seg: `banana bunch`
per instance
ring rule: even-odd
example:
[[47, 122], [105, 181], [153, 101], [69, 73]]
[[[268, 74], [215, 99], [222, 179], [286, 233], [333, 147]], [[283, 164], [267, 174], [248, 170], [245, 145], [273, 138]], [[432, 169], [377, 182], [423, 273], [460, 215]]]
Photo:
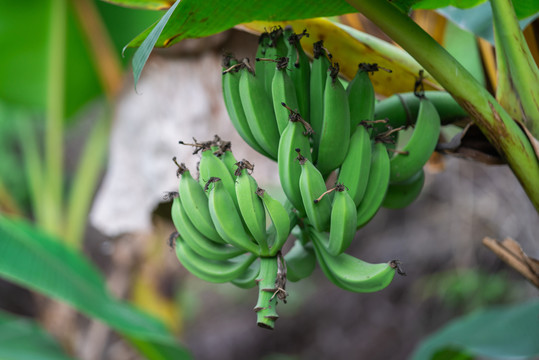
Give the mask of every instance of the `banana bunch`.
[[[198, 179], [195, 179], [185, 165], [173, 159], [177, 166], [177, 175], [179, 179], [178, 192], [169, 193], [168, 197], [172, 198], [171, 217], [178, 233], [173, 242], [178, 259], [189, 272], [206, 281], [217, 283], [229, 282], [241, 288], [251, 288], [259, 284], [260, 298], [256, 308], [260, 326], [272, 328], [277, 317], [275, 307], [277, 299], [282, 299], [285, 285], [278, 282], [277, 271], [273, 272], [283, 260], [280, 251], [287, 239], [295, 218], [281, 203], [259, 187], [252, 175], [254, 166], [246, 160], [236, 161], [229, 143], [216, 136], [213, 140], [199, 143], [195, 140], [193, 144], [179, 143], [195, 147], [194, 154], [200, 154], [200, 161], [198, 165]], [[268, 295], [269, 289], [273, 289], [276, 296]]]
[[[309, 36], [306, 31], [295, 33], [289, 28], [277, 28], [261, 35], [254, 65], [247, 59], [239, 60], [228, 54], [223, 59], [222, 80], [224, 101], [232, 123], [240, 135], [253, 149], [278, 163], [280, 184], [287, 199], [284, 205], [259, 187], [252, 175], [254, 166], [246, 160], [236, 161], [228, 142], [216, 137], [210, 141], [190, 144], [200, 159], [196, 180], [184, 164], [178, 164], [179, 191], [173, 195], [172, 218], [178, 232], [173, 243], [180, 262], [194, 275], [211, 282], [230, 282], [241, 288], [250, 288], [258, 285], [259, 295], [255, 309], [259, 326], [272, 329], [277, 318], [276, 305], [279, 300], [286, 303], [286, 281], [300, 281], [311, 275], [317, 263], [328, 279], [341, 288], [355, 292], [373, 292], [387, 287], [396, 273], [405, 275], [398, 261], [372, 264], [346, 253], [353, 241], [357, 230], [367, 224], [381, 207], [402, 208], [414, 201], [420, 193], [425, 181], [423, 167], [435, 148], [440, 130], [440, 118], [436, 108], [421, 89], [422, 75], [417, 79], [414, 91], [419, 99], [418, 111], [403, 125], [401, 113], [398, 118], [386, 111], [384, 119], [377, 119], [375, 92], [369, 74], [382, 69], [375, 64], [359, 64], [355, 77], [346, 86], [339, 76], [339, 66], [321, 41], [314, 42], [312, 64], [303, 50], [301, 39]], [[296, 240], [283, 256], [282, 249], [291, 233]], [[403, 129], [410, 129], [411, 135], [406, 143], [398, 136]]]

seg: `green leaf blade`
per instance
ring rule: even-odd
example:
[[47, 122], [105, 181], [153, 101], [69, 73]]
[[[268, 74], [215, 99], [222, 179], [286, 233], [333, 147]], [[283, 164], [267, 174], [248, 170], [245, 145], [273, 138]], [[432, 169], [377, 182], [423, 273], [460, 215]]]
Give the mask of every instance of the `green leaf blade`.
[[35, 359], [46, 360], [70, 360], [74, 359], [65, 354], [58, 343], [37, 323], [29, 319], [14, 316], [4, 311], [0, 311], [0, 359], [21, 360]]
[[172, 7], [171, 6], [164, 15], [158, 22], [141, 44], [139, 49], [136, 51], [132, 61], [135, 87], [136, 88], [140, 75], [145, 64], [155, 44], [159, 38], [164, 28], [180, 2], [180, 0], [177, 0]]
[[428, 338], [417, 348], [412, 357], [413, 360], [429, 360], [438, 351], [450, 347], [454, 349], [461, 349], [478, 356], [501, 359], [521, 357], [526, 358], [539, 355], [539, 341], [536, 340], [539, 333], [539, 321], [537, 317], [539, 310], [539, 301], [533, 301], [515, 306], [502, 306], [474, 312], [452, 322]]
[[133, 341], [136, 346], [151, 350], [151, 354], [158, 354], [150, 359], [166, 358], [163, 354], [175, 353], [175, 359], [190, 359], [190, 354], [178, 344], [174, 338], [160, 321], [145, 314], [128, 304], [113, 298], [106, 289], [103, 277], [84, 257], [61, 242], [45, 234], [23, 220], [11, 220], [0, 215], [0, 276], [26, 287], [66, 303], [85, 314], [100, 320], [127, 338]]

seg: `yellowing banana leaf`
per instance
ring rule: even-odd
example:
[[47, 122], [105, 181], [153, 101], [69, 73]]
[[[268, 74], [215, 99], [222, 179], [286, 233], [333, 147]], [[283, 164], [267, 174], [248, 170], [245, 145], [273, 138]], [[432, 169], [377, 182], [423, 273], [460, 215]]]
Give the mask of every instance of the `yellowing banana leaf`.
[[[305, 51], [312, 56], [312, 46], [315, 41], [323, 40], [325, 46], [333, 56], [333, 61], [338, 62], [342, 74], [348, 79], [353, 79], [359, 63], [376, 63], [381, 67], [391, 69], [392, 73], [382, 70], [374, 73], [371, 77], [376, 93], [386, 96], [396, 93], [413, 91], [416, 78], [421, 67], [414, 59], [401, 49], [380, 39], [341, 24], [338, 25], [324, 18], [316, 18], [313, 19], [273, 22], [257, 21], [241, 25], [240, 28], [253, 33], [258, 34], [275, 26], [292, 26], [295, 32], [300, 32], [306, 29], [310, 37], [304, 37], [301, 42]], [[427, 76], [425, 83], [425, 90], [442, 90], [435, 80]]]

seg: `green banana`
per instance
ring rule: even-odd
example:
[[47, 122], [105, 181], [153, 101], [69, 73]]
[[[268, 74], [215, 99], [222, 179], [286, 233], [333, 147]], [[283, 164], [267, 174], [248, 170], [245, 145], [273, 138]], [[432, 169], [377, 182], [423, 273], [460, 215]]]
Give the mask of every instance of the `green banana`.
[[[264, 86], [266, 93], [271, 97], [272, 89], [272, 82], [274, 75], [275, 69], [271, 61], [277, 60], [278, 58], [287, 56], [288, 49], [285, 43], [285, 37], [284, 35], [285, 31], [280, 26], [275, 28], [268, 34], [267, 47], [265, 48], [264, 55], [256, 58], [258, 67], [263, 70]], [[258, 61], [262, 59], [266, 61]], [[264, 43], [267, 40], [263, 39]]]
[[203, 189], [195, 179], [191, 176], [190, 172], [183, 163], [179, 166], [178, 171], [180, 176], [179, 187], [179, 194], [182, 200], [181, 199], [182, 206], [193, 224], [196, 224], [197, 228], [201, 234], [215, 242], [224, 244], [225, 242], [216, 230], [212, 222], [208, 205], [208, 199]]
[[244, 229], [241, 216], [230, 195], [226, 190], [223, 183], [219, 178], [213, 177], [208, 182], [206, 186], [209, 190], [208, 203], [211, 219], [219, 235], [228, 243], [236, 247], [253, 253], [259, 255], [260, 253], [259, 246], [253, 242], [251, 238]]
[[237, 60], [230, 60], [230, 58], [225, 58], [224, 63], [225, 70], [223, 71], [222, 80], [222, 85], [224, 101], [227, 112], [233, 125], [239, 134], [248, 145], [256, 151], [265, 156], [270, 157], [268, 153], [262, 148], [253, 135], [243, 109], [239, 88], [240, 74], [239, 72], [240, 68], [244, 64], [237, 64]]
[[356, 232], [357, 218], [357, 214], [356, 205], [343, 184], [338, 184], [335, 189], [336, 193], [333, 199], [331, 212], [330, 229], [328, 248], [328, 252], [332, 255], [336, 256], [344, 252], [350, 245], [354, 238]]
[[327, 52], [323, 46], [323, 41], [321, 40], [313, 44], [313, 59], [310, 77], [310, 117], [309, 121], [314, 132], [313, 137], [313, 150], [312, 154], [313, 162], [316, 163], [320, 139], [320, 135], [322, 131], [324, 98], [324, 92], [328, 70], [331, 64], [330, 61], [326, 55]]
[[175, 249], [177, 257], [182, 265], [191, 273], [201, 279], [209, 282], [218, 283], [222, 283], [231, 281], [241, 276], [252, 263], [256, 260], [257, 256], [252, 254], [244, 254], [229, 260], [212, 260], [202, 257], [190, 248], [181, 236], [177, 236]]
[[254, 137], [263, 149], [268, 153], [270, 158], [274, 160], [277, 158], [277, 151], [279, 140], [279, 132], [274, 113], [272, 101], [270, 96], [271, 92], [266, 93], [264, 86], [263, 79], [256, 76], [247, 68], [241, 70], [241, 75], [239, 85], [239, 89], [243, 107], [248, 123]]
[[[282, 38], [282, 28], [279, 27], [272, 30], [268, 35], [267, 47], [266, 47], [264, 56], [262, 57], [264, 60], [276, 60], [280, 56], [284, 55], [278, 55], [277, 44], [280, 40], [278, 39]], [[271, 96], [271, 92], [272, 82], [274, 74], [274, 67], [272, 63], [268, 61], [258, 61], [261, 57], [257, 57], [256, 62], [258, 67], [264, 70], [261, 82], [264, 83], [264, 88], [267, 96]]]
[[350, 121], [351, 133], [353, 133], [356, 127], [363, 121], [373, 121], [376, 100], [373, 86], [369, 76], [369, 71], [373, 71], [376, 67], [370, 66], [369, 64], [361, 63], [354, 78], [350, 82], [346, 90], [349, 98], [350, 114]]
[[395, 261], [384, 263], [371, 264], [345, 253], [335, 256], [330, 254], [326, 249], [324, 244], [328, 242], [324, 235], [312, 230], [313, 244], [318, 262], [326, 277], [336, 285], [348, 291], [362, 293], [375, 292], [381, 290], [390, 284], [395, 274], [397, 265]]
[[403, 208], [411, 204], [420, 194], [424, 184], [425, 178], [424, 171], [422, 168], [417, 174], [408, 179], [403, 182], [395, 183], [390, 183], [384, 200], [382, 204], [383, 207], [393, 209], [398, 209]]
[[258, 186], [256, 181], [248, 172], [248, 168], [252, 168], [251, 164], [244, 160], [238, 163], [238, 167], [235, 174], [237, 177], [235, 187], [237, 200], [242, 218], [249, 231], [260, 247], [260, 254], [266, 257], [269, 253], [266, 231], [266, 216], [263, 202], [257, 195]]
[[270, 46], [271, 40], [270, 34], [267, 32], [263, 32], [258, 39], [258, 45], [255, 57], [255, 74], [262, 79], [261, 81], [265, 83], [266, 79], [266, 67], [270, 67], [270, 64], [257, 60], [260, 59], [266, 58], [271, 55], [268, 52], [268, 47]]
[[348, 192], [357, 207], [363, 198], [367, 186], [371, 165], [372, 145], [368, 131], [364, 126], [360, 125], [356, 128], [351, 138], [348, 152], [339, 170], [337, 182], [345, 184], [348, 188]]
[[237, 168], [237, 161], [235, 158], [231, 149], [231, 142], [227, 141], [222, 141], [219, 146], [219, 150], [214, 153], [225, 165], [231, 175], [234, 176], [235, 172]]
[[364, 197], [363, 198], [357, 209], [357, 228], [362, 227], [368, 223], [377, 212], [381, 205], [386, 194], [389, 182], [390, 172], [390, 162], [387, 150], [384, 144], [380, 142], [376, 142], [373, 148], [371, 162], [371, 167]]
[[312, 274], [316, 265], [316, 257], [311, 245], [303, 245], [300, 240], [296, 240], [293, 246], [284, 257], [287, 268], [287, 279], [293, 282], [295, 282], [308, 277]]
[[206, 191], [206, 185], [211, 178], [214, 177], [221, 179], [223, 185], [232, 198], [233, 201], [237, 208], [238, 205], [235, 193], [235, 181], [226, 164], [219, 159], [214, 153], [214, 150], [210, 149], [203, 149], [199, 166], [199, 183]]
[[[289, 200], [300, 213], [304, 215], [305, 211], [299, 187], [299, 180], [301, 173], [301, 167], [297, 160], [297, 155], [295, 149], [299, 148], [301, 152], [307, 159], [311, 160], [310, 144], [307, 134], [312, 133], [312, 130], [308, 123], [305, 122], [297, 112], [290, 112], [288, 124], [282, 134], [279, 142], [278, 155], [279, 176], [281, 185], [285, 194]], [[284, 106], [281, 107], [286, 110]]]
[[245, 271], [245, 272], [235, 279], [230, 281], [231, 283], [241, 288], [245, 289], [249, 289], [254, 287], [258, 284], [256, 280], [259, 274], [260, 268], [260, 262], [258, 258], [257, 260], [252, 263]]
[[288, 41], [289, 37], [293, 34], [293, 30], [291, 26], [286, 26], [284, 29], [279, 26], [272, 31], [274, 35], [272, 38], [273, 45], [276, 49], [276, 57], [286, 57], [289, 50], [288, 46]]
[[300, 41], [303, 36], [309, 36], [305, 29], [302, 33], [298, 34], [292, 33], [288, 38], [288, 57], [293, 68], [290, 74], [290, 76], [295, 86], [298, 105], [298, 111], [307, 122], [309, 122], [310, 116], [310, 74], [311, 70], [310, 65], [310, 61], [308, 57], [305, 53], [301, 45]]
[[413, 132], [408, 142], [404, 147], [402, 152], [397, 153], [391, 159], [391, 171], [390, 178], [391, 182], [399, 182], [407, 180], [421, 170], [433, 152], [436, 146], [440, 132], [440, 118], [434, 105], [427, 98], [423, 97], [420, 100], [419, 109], [416, 124]]
[[339, 68], [337, 64], [331, 66], [327, 76], [324, 96], [323, 121], [316, 166], [324, 176], [328, 175], [330, 172], [340, 166], [344, 160], [348, 151], [350, 136], [350, 111], [348, 101], [348, 97], [344, 88], [338, 77]]
[[328, 230], [330, 225], [331, 203], [328, 196], [323, 196], [327, 191], [323, 177], [319, 170], [306, 158], [302, 156], [300, 150], [296, 149], [298, 153], [298, 160], [301, 167], [301, 172], [299, 180], [299, 187], [305, 212], [310, 223], [319, 231], [324, 231]]
[[269, 329], [273, 329], [276, 321], [279, 317], [276, 310], [277, 300], [278, 299], [277, 294], [278, 294], [285, 289], [279, 286], [278, 276], [279, 266], [277, 256], [272, 257], [264, 257], [260, 258], [260, 271], [257, 279], [259, 288], [258, 300], [254, 310], [257, 314], [257, 322], [258, 326]]
[[[289, 114], [289, 108], [294, 109], [292, 110], [298, 111], [298, 103], [296, 95], [295, 85], [287, 73], [288, 59], [287, 57], [277, 58], [277, 63], [275, 73], [273, 77], [271, 90], [273, 102], [274, 111], [279, 131], [281, 135], [288, 124]], [[287, 108], [282, 105], [283, 103], [288, 106]]]
[[[393, 95], [376, 103], [375, 108], [375, 119], [381, 119], [388, 118], [390, 124], [394, 129], [403, 126], [412, 125], [416, 119], [418, 113], [420, 100], [414, 92], [409, 92]], [[470, 115], [461, 107], [449, 93], [442, 91], [425, 91], [424, 94], [435, 106], [441, 118], [441, 123], [445, 125], [457, 122], [463, 120], [467, 122]], [[385, 131], [385, 126], [381, 124], [375, 124], [375, 131], [380, 132]]]
[[181, 204], [181, 199], [178, 197], [173, 200], [171, 215], [176, 228], [181, 235], [183, 239], [191, 249], [200, 255], [208, 259], [215, 260], [226, 260], [243, 254], [245, 251], [229, 245], [227, 244], [219, 244], [207, 238], [199, 232], [190, 220], [185, 210]]
[[269, 240], [270, 248], [269, 256], [274, 256], [282, 247], [288, 238], [291, 230], [291, 224], [290, 217], [284, 206], [277, 200], [269, 195], [264, 189], [258, 188], [256, 194], [261, 198], [265, 208], [272, 222], [274, 232]]

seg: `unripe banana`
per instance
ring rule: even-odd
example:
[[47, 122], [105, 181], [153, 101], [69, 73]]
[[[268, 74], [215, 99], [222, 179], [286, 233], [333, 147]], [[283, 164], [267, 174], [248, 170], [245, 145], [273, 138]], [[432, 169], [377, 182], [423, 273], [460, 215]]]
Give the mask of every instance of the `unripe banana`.
[[[273, 29], [269, 34], [269, 39], [265, 53], [263, 58], [266, 60], [272, 60], [274, 61], [279, 58], [287, 56], [288, 50], [285, 41], [284, 31], [280, 26]], [[275, 69], [272, 63], [264, 61], [258, 66], [264, 69], [264, 87], [267, 94], [271, 97], [272, 89], [272, 82], [274, 74]], [[258, 59], [262, 57], [257, 57]]]
[[275, 117], [271, 98], [264, 88], [264, 84], [263, 79], [260, 79], [245, 68], [241, 70], [241, 74], [239, 86], [240, 94], [244, 111], [250, 128], [255, 139], [274, 161], [277, 157], [277, 151], [279, 140], [279, 132]]
[[357, 72], [355, 76], [348, 85], [347, 90], [349, 100], [350, 112], [350, 118], [351, 134], [362, 121], [374, 121], [374, 112], [376, 100], [373, 86], [369, 76], [369, 71], [373, 68], [368, 64], [360, 63]]
[[214, 153], [215, 150], [209, 149], [203, 149], [199, 166], [199, 184], [205, 188], [207, 183], [212, 177], [216, 177], [220, 179], [224, 187], [231, 197], [237, 208], [238, 204], [235, 194], [235, 182], [227, 166]]
[[265, 156], [269, 157], [268, 153], [262, 148], [253, 135], [244, 112], [239, 89], [240, 74], [239, 72], [240, 68], [244, 64], [237, 64], [237, 60], [230, 61], [230, 58], [225, 58], [224, 63], [225, 70], [224, 68], [222, 79], [222, 83], [224, 102], [231, 121], [233, 125], [240, 135], [249, 146], [261, 154]]
[[296, 240], [293, 246], [285, 256], [284, 256], [287, 268], [287, 279], [293, 282], [295, 282], [308, 277], [312, 274], [316, 265], [316, 257], [313, 248], [309, 244], [303, 245], [300, 240]]
[[238, 167], [235, 174], [237, 177], [235, 187], [237, 200], [243, 220], [249, 231], [260, 247], [260, 254], [266, 257], [269, 253], [266, 231], [266, 216], [264, 206], [262, 201], [257, 194], [258, 185], [255, 179], [248, 173], [248, 169], [253, 166], [245, 160], [238, 162]]
[[253, 254], [244, 254], [229, 260], [212, 260], [202, 257], [190, 248], [181, 236], [177, 236], [175, 249], [177, 257], [182, 265], [191, 273], [201, 279], [209, 282], [218, 283], [222, 283], [231, 281], [241, 276], [252, 263], [256, 260], [257, 256]]
[[328, 72], [324, 94], [323, 124], [320, 136], [320, 141], [316, 166], [324, 176], [328, 175], [330, 172], [340, 166], [344, 160], [348, 151], [350, 136], [350, 111], [348, 101], [348, 97], [344, 88], [338, 77], [339, 66], [335, 63], [335, 67], [330, 67], [330, 72]]
[[415, 127], [411, 137], [408, 142], [404, 147], [402, 153], [397, 153], [391, 159], [391, 173], [390, 180], [393, 182], [400, 182], [408, 179], [420, 171], [426, 163], [433, 152], [437, 144], [440, 131], [440, 118], [436, 109], [432, 103], [427, 98], [423, 97], [420, 101], [419, 109]]
[[371, 165], [372, 145], [369, 134], [364, 126], [358, 125], [350, 140], [350, 144], [348, 152], [340, 168], [337, 182], [345, 184], [348, 188], [348, 192], [357, 207], [363, 198], [367, 186]]
[[219, 146], [218, 152], [214, 152], [214, 155], [218, 156], [225, 165], [231, 175], [234, 176], [237, 168], [237, 161], [234, 156], [231, 150], [231, 143], [228, 141], [223, 141]]
[[187, 214], [192, 223], [196, 225], [201, 234], [215, 242], [224, 244], [225, 242], [216, 230], [211, 219], [208, 204], [208, 199], [203, 189], [195, 179], [191, 176], [190, 172], [183, 163], [179, 167], [178, 172], [180, 176], [179, 187], [179, 194], [182, 200], [181, 199], [182, 206]]
[[305, 30], [299, 34], [291, 34], [288, 38], [288, 57], [293, 68], [290, 73], [290, 76], [295, 86], [298, 104], [299, 108], [298, 111], [307, 122], [309, 122], [310, 116], [310, 61], [308, 57], [305, 53], [300, 43], [301, 38], [304, 36], [309, 36]]
[[380, 263], [376, 264], [368, 263], [353, 256], [343, 253], [337, 256], [331, 255], [326, 249], [324, 245], [327, 241], [324, 235], [312, 230], [313, 244], [318, 262], [326, 277], [336, 285], [348, 291], [363, 293], [373, 292], [381, 290], [390, 284], [395, 274], [397, 265], [395, 260], [387, 263]]
[[301, 174], [299, 180], [299, 186], [305, 211], [309, 222], [319, 231], [324, 231], [328, 230], [330, 225], [331, 203], [328, 196], [323, 196], [327, 191], [323, 177], [319, 170], [306, 158], [302, 156], [300, 152], [296, 149], [299, 155], [298, 160], [301, 167]]
[[245, 289], [249, 289], [254, 287], [258, 284], [256, 280], [259, 274], [260, 268], [260, 262], [258, 258], [257, 260], [252, 263], [245, 271], [245, 272], [235, 279], [230, 281], [231, 283], [241, 288]]
[[423, 187], [425, 178], [423, 168], [417, 174], [408, 179], [403, 182], [395, 183], [390, 183], [384, 200], [382, 204], [383, 207], [393, 209], [401, 209], [411, 204], [419, 195]]
[[199, 232], [190, 220], [186, 212], [181, 204], [181, 199], [178, 197], [173, 200], [171, 215], [175, 226], [183, 239], [191, 249], [203, 257], [212, 260], [226, 260], [243, 254], [245, 251], [229, 245], [227, 244], [219, 244], [207, 238]]
[[274, 256], [282, 247], [286, 241], [291, 230], [291, 226], [290, 217], [284, 206], [277, 200], [269, 195], [264, 189], [258, 188], [256, 194], [262, 199], [265, 208], [271, 220], [274, 231], [273, 235], [268, 240], [270, 247], [269, 255]]
[[265, 79], [266, 73], [266, 67], [270, 67], [270, 64], [263, 62], [258, 61], [258, 59], [263, 58], [267, 58], [271, 55], [267, 52], [271, 42], [271, 38], [269, 32], [263, 32], [258, 39], [258, 45], [255, 57], [255, 74], [260, 77], [262, 82], [266, 83], [266, 77]]
[[236, 247], [253, 253], [259, 255], [260, 253], [259, 246], [253, 242], [251, 238], [244, 229], [241, 216], [233, 202], [232, 198], [225, 188], [222, 182], [219, 178], [210, 178], [206, 186], [209, 190], [208, 203], [211, 219], [219, 235], [228, 243]]
[[[294, 112], [290, 112], [288, 124], [281, 135], [278, 152], [278, 162], [280, 182], [284, 192], [288, 199], [301, 214], [305, 213], [302, 199], [299, 187], [299, 178], [301, 174], [301, 167], [297, 160], [297, 154], [295, 149], [299, 148], [301, 152], [307, 159], [311, 160], [310, 146], [309, 139], [307, 135], [313, 132], [309, 125], [304, 121], [298, 113]], [[284, 106], [281, 107], [286, 110]]]
[[334, 196], [331, 212], [330, 231], [328, 247], [328, 252], [332, 255], [336, 256], [344, 252], [350, 245], [354, 238], [356, 232], [357, 216], [357, 212], [355, 203], [348, 193], [345, 186], [339, 183], [335, 188], [336, 192]]
[[291, 26], [286, 26], [284, 29], [279, 26], [272, 32], [274, 34], [272, 39], [273, 45], [276, 49], [276, 57], [286, 57], [289, 51], [289, 45], [288, 40], [293, 33], [293, 30]]
[[[403, 126], [412, 125], [416, 119], [418, 113], [420, 100], [414, 92], [410, 92], [393, 95], [376, 103], [375, 108], [375, 118], [380, 119], [389, 118], [389, 124], [394, 128]], [[469, 117], [470, 116], [455, 100], [449, 93], [442, 91], [425, 91], [424, 94], [435, 106], [440, 117], [442, 125], [446, 124], [450, 124]], [[375, 131], [380, 132], [385, 131], [385, 127], [382, 123], [375, 125]]]
[[330, 61], [326, 55], [327, 52], [323, 46], [323, 41], [321, 40], [313, 44], [313, 59], [310, 77], [310, 119], [309, 121], [314, 132], [313, 137], [313, 150], [312, 154], [313, 160], [316, 163], [320, 139], [320, 135], [322, 131], [324, 98], [324, 93], [329, 66], [331, 65]]
[[288, 124], [289, 114], [289, 110], [281, 105], [284, 103], [290, 108], [298, 112], [298, 105], [294, 83], [288, 74], [287, 66], [289, 66], [288, 58], [284, 57], [282, 58], [278, 58], [275, 72], [272, 83], [272, 95], [274, 111], [279, 131], [281, 135]]
[[383, 143], [376, 142], [373, 147], [370, 172], [366, 190], [363, 198], [357, 209], [357, 228], [363, 227], [366, 224], [372, 219], [380, 207], [386, 194], [389, 182], [390, 172], [390, 160], [386, 148]]
[[[280, 36], [282, 36], [282, 29], [278, 32], [280, 28], [272, 31], [268, 34], [268, 38], [267, 45], [264, 56], [256, 58], [256, 65], [257, 75], [260, 74], [263, 80], [261, 80], [264, 84], [264, 88], [269, 97], [271, 95], [271, 91], [272, 81], [274, 74], [274, 68], [272, 62], [262, 61], [257, 61], [262, 58], [268, 60], [276, 60], [278, 56], [276, 46], [276, 39]], [[264, 74], [261, 74], [258, 72], [259, 68], [264, 70]]]

